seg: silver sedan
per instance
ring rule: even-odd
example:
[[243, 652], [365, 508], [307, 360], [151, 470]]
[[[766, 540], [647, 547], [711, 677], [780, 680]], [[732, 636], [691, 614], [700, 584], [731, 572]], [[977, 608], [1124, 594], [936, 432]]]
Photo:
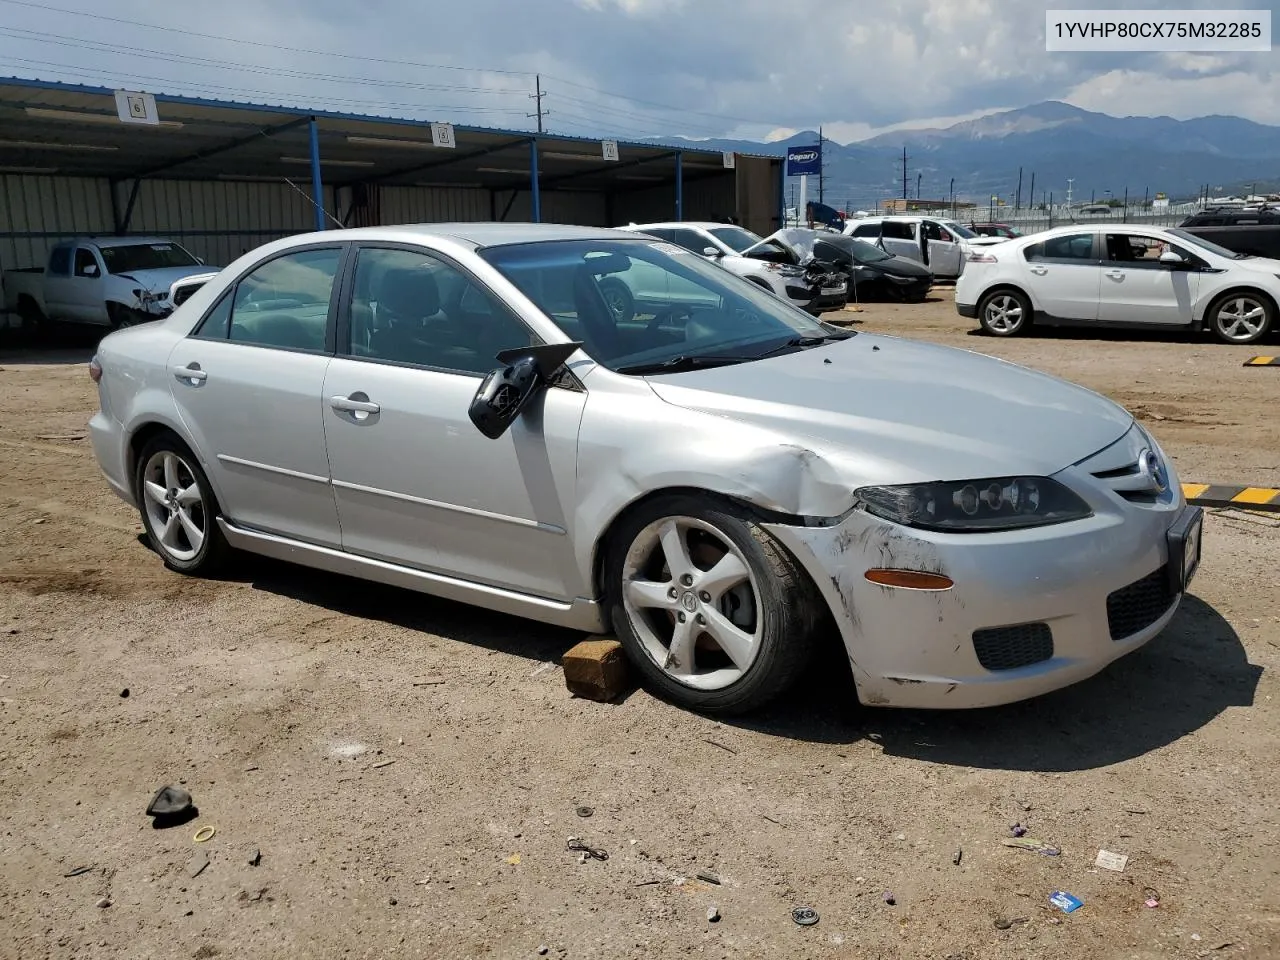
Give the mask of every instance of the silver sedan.
[[[692, 710], [736, 713], [759, 707], [798, 680], [823, 637], [839, 635], [864, 704], [968, 708], [1023, 699], [1083, 679], [1153, 638], [1172, 618], [1200, 556], [1200, 510], [1187, 505], [1161, 447], [1119, 406], [1078, 386], [977, 354], [833, 328], [677, 246], [623, 232], [562, 226], [474, 224], [351, 229], [291, 237], [248, 252], [164, 321], [107, 335], [90, 367], [101, 401], [90, 427], [96, 456], [112, 489], [139, 509], [152, 546], [172, 570], [204, 575], [237, 549], [413, 589], [586, 632], [614, 631], [650, 689]], [[624, 320], [608, 308], [600, 285], [644, 278], [643, 308]], [[653, 297], [656, 273], [671, 298]]]

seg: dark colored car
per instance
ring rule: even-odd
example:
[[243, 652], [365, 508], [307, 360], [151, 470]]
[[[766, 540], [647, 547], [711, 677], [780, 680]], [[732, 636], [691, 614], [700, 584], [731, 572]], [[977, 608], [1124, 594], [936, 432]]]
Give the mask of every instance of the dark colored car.
[[1003, 223], [970, 223], [970, 229], [982, 236], [1000, 237], [1007, 239], [1019, 238], [1023, 235], [1019, 230]]
[[929, 269], [916, 261], [888, 253], [880, 247], [865, 240], [831, 233], [814, 243], [814, 258], [838, 264], [850, 272], [851, 299], [874, 299], [878, 297], [909, 302], [924, 302], [933, 281], [933, 276]]
[[1280, 210], [1265, 207], [1256, 210], [1222, 209], [1207, 209], [1194, 214], [1184, 220], [1179, 226], [1191, 233], [1234, 252], [1261, 257], [1280, 259]]

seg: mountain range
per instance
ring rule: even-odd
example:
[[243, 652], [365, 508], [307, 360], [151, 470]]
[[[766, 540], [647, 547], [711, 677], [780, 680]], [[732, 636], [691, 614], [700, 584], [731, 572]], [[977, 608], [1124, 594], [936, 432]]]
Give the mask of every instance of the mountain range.
[[[1226, 115], [1183, 120], [1166, 117], [1114, 117], [1053, 100], [935, 129], [902, 130], [843, 145], [828, 140], [824, 145], [825, 201], [836, 207], [866, 208], [883, 199], [903, 196], [902, 153], [906, 147], [908, 195], [936, 199], [947, 199], [953, 177], [956, 198], [985, 204], [992, 195], [1012, 200], [1022, 167], [1022, 203], [1030, 203], [1031, 177], [1035, 175], [1035, 203], [1052, 193], [1055, 203], [1065, 200], [1068, 178], [1072, 178], [1075, 202], [1123, 197], [1126, 188], [1131, 202], [1163, 192], [1173, 200], [1196, 198], [1207, 185], [1212, 195], [1274, 188], [1280, 181], [1280, 128]], [[817, 131], [802, 131], [785, 140], [768, 143], [735, 140], [685, 141], [692, 146], [738, 152], [780, 154], [789, 145], [817, 145]], [[816, 177], [809, 177], [809, 197], [817, 200]]]

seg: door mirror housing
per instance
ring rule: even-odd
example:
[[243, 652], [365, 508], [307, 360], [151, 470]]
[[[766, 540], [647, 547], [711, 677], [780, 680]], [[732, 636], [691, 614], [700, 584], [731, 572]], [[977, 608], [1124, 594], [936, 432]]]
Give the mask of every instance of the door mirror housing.
[[572, 342], [516, 348], [499, 353], [496, 358], [501, 365], [487, 373], [473, 396], [468, 413], [472, 422], [483, 435], [490, 439], [499, 439], [519, 416], [537, 391], [548, 384], [566, 361], [583, 343]]
[[83, 270], [83, 276], [88, 277], [97, 277], [99, 274], [99, 270], [96, 264], [87, 264]]
[[1179, 268], [1188, 266], [1187, 261], [1182, 258], [1179, 254], [1171, 250], [1165, 250], [1159, 257], [1159, 262], [1162, 266], [1172, 268]]
[[716, 247], [708, 245], [709, 246], [704, 247], [702, 251], [703, 255], [708, 257], [719, 258], [723, 256], [723, 252]]

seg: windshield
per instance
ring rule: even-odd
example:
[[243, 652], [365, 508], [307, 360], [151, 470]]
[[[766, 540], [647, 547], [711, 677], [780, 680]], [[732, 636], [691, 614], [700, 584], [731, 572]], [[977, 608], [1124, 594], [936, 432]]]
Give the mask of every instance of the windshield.
[[568, 336], [580, 342], [593, 359], [612, 370], [640, 373], [665, 364], [677, 368], [692, 361], [744, 362], [785, 348], [795, 339], [845, 336], [772, 294], [675, 245], [643, 238], [551, 241], [499, 246], [478, 251], [481, 256], [523, 292]]
[[99, 248], [104, 263], [109, 273], [118, 274], [137, 271], [178, 267], [199, 266], [197, 259], [179, 245], [169, 242], [154, 243], [122, 246], [104, 246]]
[[1228, 259], [1247, 259], [1249, 255], [1236, 252], [1213, 243], [1199, 236], [1177, 228], [1169, 228], [1167, 233], [1195, 246], [1221, 257]]
[[850, 238], [845, 246], [856, 261], [866, 264], [879, 262], [893, 258], [893, 256], [874, 244], [862, 239]]
[[972, 239], [978, 236], [975, 232], [954, 221], [943, 221], [943, 225], [951, 232], [962, 239]]
[[749, 231], [737, 226], [728, 226], [724, 227], [713, 227], [707, 231], [717, 239], [739, 254], [751, 246], [760, 242], [762, 238]]

